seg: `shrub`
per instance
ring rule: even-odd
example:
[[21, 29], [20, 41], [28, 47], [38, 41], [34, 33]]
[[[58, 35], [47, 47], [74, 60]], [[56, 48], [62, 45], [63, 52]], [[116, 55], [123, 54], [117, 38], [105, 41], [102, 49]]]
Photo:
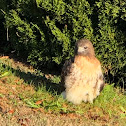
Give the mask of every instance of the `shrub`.
[[[62, 65], [66, 59], [73, 55], [74, 45], [77, 40], [83, 37], [90, 39], [93, 43], [95, 47], [96, 55], [103, 65], [104, 74], [109, 75], [110, 81], [120, 81], [125, 82], [125, 78], [126, 56], [125, 57], [126, 49], [125, 43], [126, 41], [125, 29], [126, 23], [126, 12], [125, 8], [126, 4], [124, 0], [118, 1], [120, 0], [96, 0], [92, 1], [84, 0], [49, 0], [29, 0], [23, 1], [25, 0], [21, 0], [15, 1], [13, 0], [10, 2], [12, 6], [11, 6], [8, 11], [5, 10], [6, 13], [4, 18], [6, 22], [5, 25], [9, 30], [9, 34], [10, 42], [12, 46], [13, 50], [15, 50], [17, 54], [24, 57], [34, 66], [51, 67], [55, 66], [52, 64]], [[109, 80], [108, 77], [107, 75], [107, 80]]]

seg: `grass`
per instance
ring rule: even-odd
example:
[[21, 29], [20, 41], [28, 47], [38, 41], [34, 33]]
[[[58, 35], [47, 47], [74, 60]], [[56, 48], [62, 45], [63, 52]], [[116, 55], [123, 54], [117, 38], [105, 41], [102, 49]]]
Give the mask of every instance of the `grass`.
[[23, 125], [32, 125], [36, 124], [38, 126], [43, 125], [67, 125], [91, 125], [96, 126], [100, 125], [107, 126], [112, 125], [125, 126], [126, 122], [126, 97], [120, 88], [114, 88], [113, 84], [110, 85], [106, 84], [104, 89], [101, 93], [99, 97], [95, 100], [93, 104], [88, 103], [84, 103], [84, 102], [79, 105], [74, 105], [63, 99], [61, 95], [60, 96], [61, 91], [60, 87], [60, 75], [56, 75], [42, 72], [34, 69], [33, 68], [22, 63], [9, 58], [3, 57], [0, 60], [0, 125], [6, 125], [10, 126]]

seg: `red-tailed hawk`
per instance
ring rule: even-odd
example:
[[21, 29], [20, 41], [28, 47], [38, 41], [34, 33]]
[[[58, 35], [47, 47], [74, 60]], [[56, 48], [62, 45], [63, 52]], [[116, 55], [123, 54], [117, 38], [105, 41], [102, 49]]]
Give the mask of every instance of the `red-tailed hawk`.
[[104, 86], [103, 75], [102, 73], [100, 61], [95, 57], [95, 54], [94, 49], [92, 44], [89, 40], [85, 39], [81, 39], [77, 41], [75, 45], [75, 53], [74, 57], [66, 61], [63, 67], [61, 75], [61, 82], [64, 86], [66, 91], [62, 92], [63, 97], [74, 104], [80, 104], [82, 101], [87, 102], [93, 103], [93, 101], [100, 93]]

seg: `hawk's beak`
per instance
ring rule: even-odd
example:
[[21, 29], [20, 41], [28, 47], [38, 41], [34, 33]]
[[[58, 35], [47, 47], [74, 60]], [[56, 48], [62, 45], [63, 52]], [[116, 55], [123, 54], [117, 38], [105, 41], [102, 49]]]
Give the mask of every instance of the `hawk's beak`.
[[78, 53], [80, 53], [84, 52], [84, 48], [83, 47], [79, 47], [78, 49]]

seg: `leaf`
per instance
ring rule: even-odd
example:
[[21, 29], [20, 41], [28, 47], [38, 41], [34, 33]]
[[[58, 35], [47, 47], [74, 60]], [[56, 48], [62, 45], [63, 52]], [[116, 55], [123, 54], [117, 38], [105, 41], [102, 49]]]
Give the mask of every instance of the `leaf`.
[[126, 113], [126, 109], [125, 111], [124, 107], [120, 106], [120, 109], [125, 113]]
[[13, 114], [14, 113], [14, 109], [12, 109], [8, 111], [8, 113]]
[[36, 104], [30, 101], [26, 101], [26, 102], [29, 106], [30, 107], [34, 108], [38, 108], [40, 107]]
[[4, 73], [0, 75], [0, 78], [6, 76], [7, 76], [11, 73], [7, 72], [4, 72]]
[[36, 105], [40, 105], [42, 102], [42, 100], [40, 100], [35, 103]]

